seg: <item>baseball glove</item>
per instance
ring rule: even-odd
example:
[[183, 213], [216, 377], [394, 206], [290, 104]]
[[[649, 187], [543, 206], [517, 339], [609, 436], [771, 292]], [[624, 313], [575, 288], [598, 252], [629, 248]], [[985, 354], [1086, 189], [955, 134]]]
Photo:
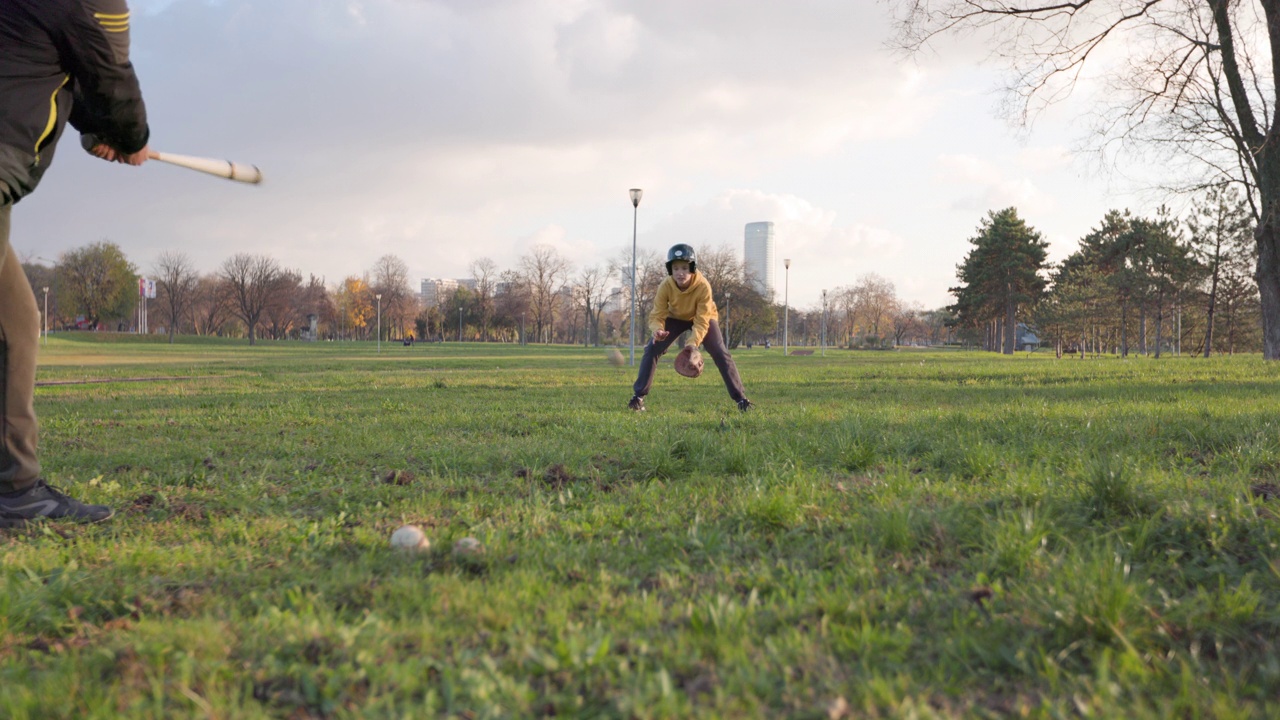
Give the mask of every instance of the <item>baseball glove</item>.
[[683, 348], [677, 355], [674, 361], [675, 370], [681, 375], [691, 378], [696, 378], [700, 376], [703, 370], [704, 364], [701, 354], [696, 347], [690, 345]]

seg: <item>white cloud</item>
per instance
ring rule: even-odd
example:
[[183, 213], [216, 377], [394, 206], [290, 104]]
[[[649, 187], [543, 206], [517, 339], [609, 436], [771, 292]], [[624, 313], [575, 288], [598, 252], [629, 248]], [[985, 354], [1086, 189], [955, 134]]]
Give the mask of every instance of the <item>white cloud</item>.
[[1023, 213], [1049, 212], [1055, 209], [1057, 204], [1054, 197], [1043, 191], [1030, 176], [1010, 176], [1005, 168], [1010, 167], [1016, 171], [1021, 168], [1016, 161], [1009, 160], [999, 163], [967, 155], [954, 155], [938, 157], [936, 178], [938, 182], [962, 189], [951, 203], [954, 209], [984, 213], [988, 210], [1015, 207]]

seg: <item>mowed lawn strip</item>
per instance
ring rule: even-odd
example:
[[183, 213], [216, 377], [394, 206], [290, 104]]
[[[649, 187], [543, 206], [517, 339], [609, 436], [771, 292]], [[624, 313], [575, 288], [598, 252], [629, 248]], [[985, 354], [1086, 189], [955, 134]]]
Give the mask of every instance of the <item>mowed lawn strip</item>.
[[[41, 357], [40, 380], [166, 377], [156, 381], [49, 385], [37, 390], [46, 474], [82, 499], [116, 506], [119, 515], [105, 526], [44, 525], [0, 534], [0, 717], [816, 717], [908, 716], [1271, 717], [1280, 712], [1280, 368], [1254, 357], [1070, 360], [943, 351], [849, 352], [783, 358], [778, 348], [734, 351], [754, 410], [739, 414], [713, 370], [691, 381], [662, 364], [644, 414], [626, 411], [634, 371], [609, 364], [605, 349], [474, 344], [269, 343], [86, 336], [53, 337]], [[387, 539], [405, 522], [423, 527], [433, 546], [418, 555], [391, 550]], [[485, 544], [480, 555], [455, 556], [451, 544], [468, 535]]]

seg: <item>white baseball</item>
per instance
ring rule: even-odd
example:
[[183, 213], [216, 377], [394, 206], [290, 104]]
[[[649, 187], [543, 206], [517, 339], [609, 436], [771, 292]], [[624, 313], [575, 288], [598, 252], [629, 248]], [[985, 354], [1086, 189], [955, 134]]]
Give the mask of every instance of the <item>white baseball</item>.
[[406, 525], [397, 529], [392, 535], [390, 539], [391, 546], [401, 550], [418, 552], [428, 550], [431, 544], [422, 530], [414, 525]]

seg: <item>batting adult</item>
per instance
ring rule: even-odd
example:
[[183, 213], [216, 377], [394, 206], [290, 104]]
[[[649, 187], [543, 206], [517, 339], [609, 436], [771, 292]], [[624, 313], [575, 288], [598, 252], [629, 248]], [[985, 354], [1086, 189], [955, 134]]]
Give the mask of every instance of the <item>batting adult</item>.
[[101, 159], [139, 166], [147, 159], [149, 130], [138, 80], [129, 59], [130, 14], [125, 0], [0, 0], [0, 411], [0, 526], [13, 526], [38, 518], [62, 518], [82, 522], [98, 522], [112, 517], [111, 507], [81, 503], [46, 483], [37, 456], [37, 423], [33, 402], [40, 321], [35, 295], [9, 242], [11, 207], [34, 190], [53, 159], [54, 150], [68, 121], [80, 132], [100, 139], [89, 151]]

